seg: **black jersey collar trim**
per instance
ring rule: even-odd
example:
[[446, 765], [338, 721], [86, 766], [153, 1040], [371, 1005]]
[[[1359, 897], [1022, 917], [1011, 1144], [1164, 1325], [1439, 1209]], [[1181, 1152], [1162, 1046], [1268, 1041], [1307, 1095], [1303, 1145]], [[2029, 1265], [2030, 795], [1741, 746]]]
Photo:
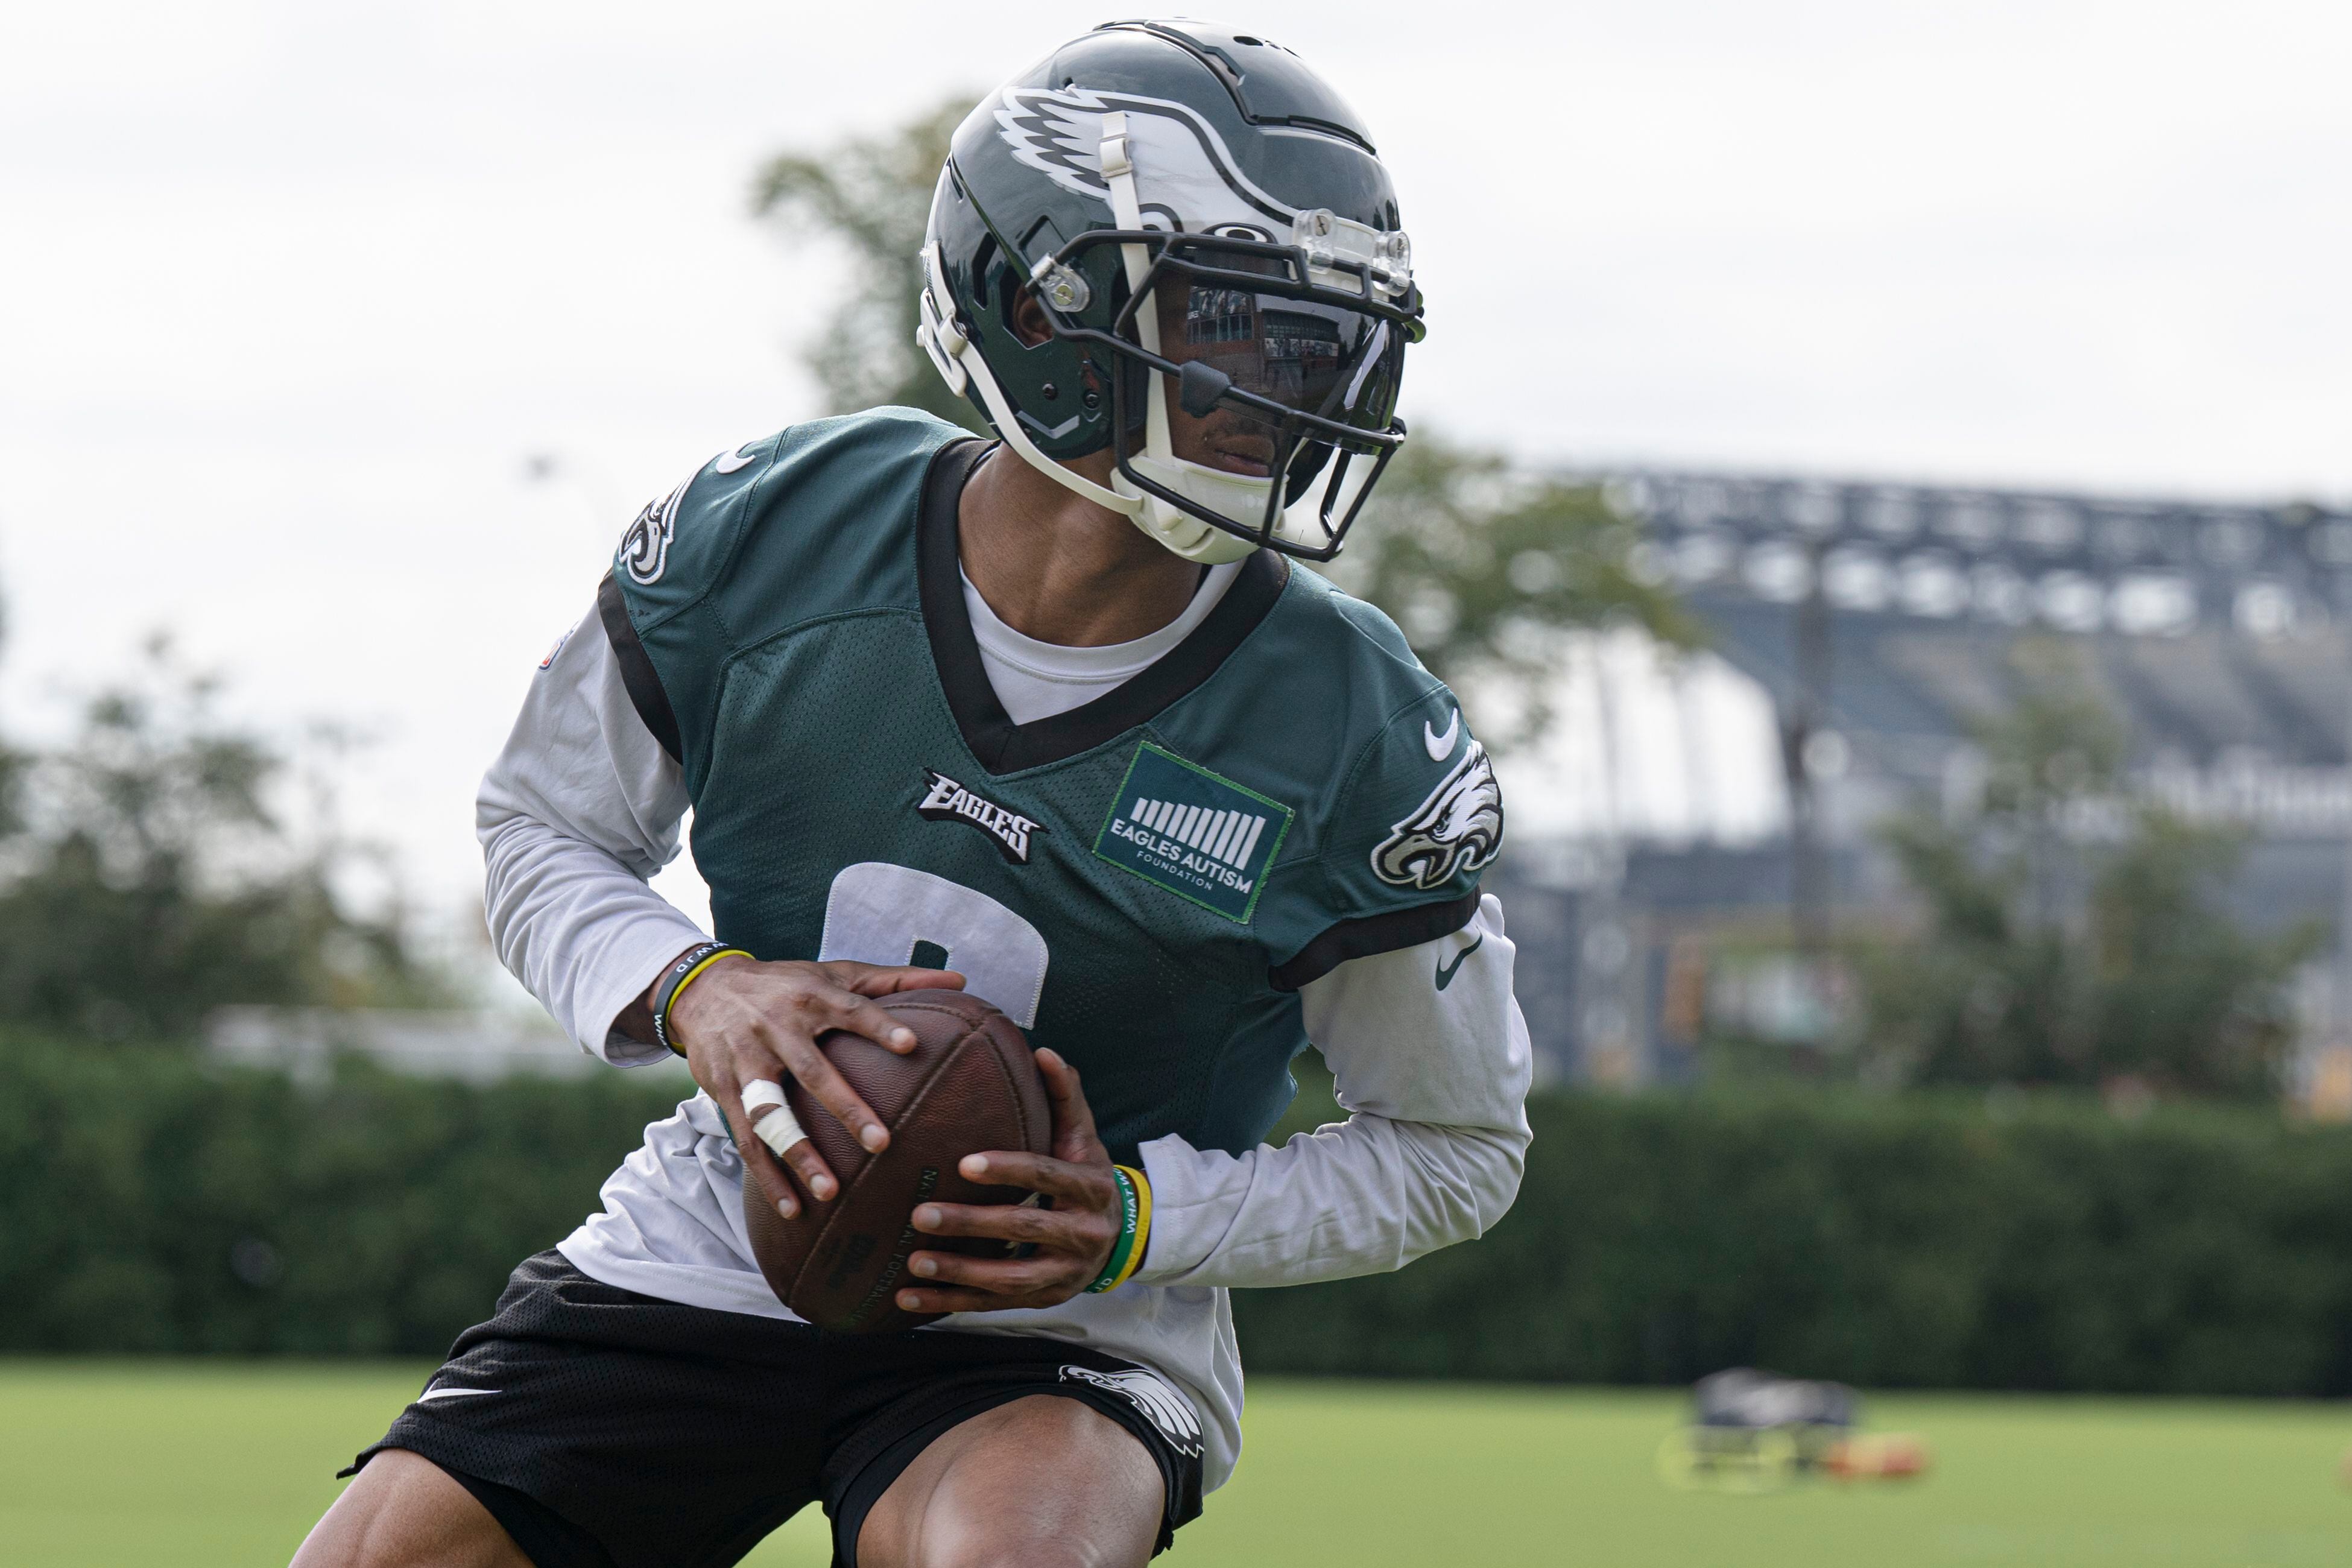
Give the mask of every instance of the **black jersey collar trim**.
[[1126, 682], [1077, 708], [1024, 725], [1012, 723], [986, 675], [961, 588], [957, 506], [966, 481], [994, 444], [975, 438], [949, 444], [935, 456], [925, 480], [918, 517], [918, 570], [921, 608], [935, 667], [958, 728], [975, 759], [992, 775], [1003, 775], [1058, 762], [1093, 749], [1150, 721], [1207, 680], [1270, 612], [1287, 581], [1287, 565], [1277, 552], [1263, 549], [1247, 558], [1214, 609], [1175, 647]]

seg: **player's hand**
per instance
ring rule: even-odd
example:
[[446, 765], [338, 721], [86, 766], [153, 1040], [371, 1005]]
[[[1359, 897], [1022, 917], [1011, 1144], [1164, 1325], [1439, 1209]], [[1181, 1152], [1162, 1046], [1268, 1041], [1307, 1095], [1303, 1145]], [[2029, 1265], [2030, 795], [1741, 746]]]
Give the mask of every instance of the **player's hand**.
[[1053, 1157], [1021, 1152], [989, 1152], [965, 1157], [959, 1168], [967, 1180], [1028, 1189], [1049, 1196], [1053, 1205], [972, 1205], [925, 1202], [913, 1209], [912, 1223], [919, 1232], [944, 1237], [982, 1237], [1031, 1245], [1034, 1251], [1020, 1258], [975, 1258], [948, 1252], [917, 1251], [908, 1260], [912, 1275], [930, 1283], [898, 1291], [898, 1305], [908, 1311], [932, 1313], [1045, 1308], [1069, 1300], [1099, 1277], [1122, 1231], [1122, 1205], [1112, 1162], [1098, 1136], [1076, 1069], [1049, 1048], [1034, 1053], [1053, 1111]]
[[674, 1003], [667, 1021], [673, 1036], [683, 1047], [695, 1080], [714, 1098], [729, 1119], [740, 1151], [760, 1191], [788, 1220], [799, 1214], [802, 1190], [817, 1202], [835, 1197], [840, 1184], [808, 1138], [791, 1144], [781, 1160], [755, 1133], [742, 1103], [743, 1089], [757, 1079], [782, 1085], [788, 1074], [870, 1152], [887, 1147], [888, 1134], [880, 1121], [816, 1047], [816, 1037], [837, 1029], [861, 1036], [903, 1056], [917, 1046], [916, 1035], [870, 1000], [906, 989], [961, 989], [964, 977], [952, 972], [847, 962], [761, 962], [744, 956], [722, 958], [701, 975]]

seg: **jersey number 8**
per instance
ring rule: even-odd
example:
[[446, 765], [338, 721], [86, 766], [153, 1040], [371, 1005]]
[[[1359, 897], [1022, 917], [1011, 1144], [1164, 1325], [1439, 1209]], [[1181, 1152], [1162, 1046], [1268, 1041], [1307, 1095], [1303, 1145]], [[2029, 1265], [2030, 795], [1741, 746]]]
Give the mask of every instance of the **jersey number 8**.
[[986, 893], [927, 872], [887, 862], [861, 862], [842, 869], [830, 886], [819, 961], [850, 960], [887, 966], [910, 964], [919, 946], [928, 944], [944, 952], [935, 964], [964, 974], [969, 991], [992, 1004], [1024, 1030], [1034, 1026], [1049, 960], [1047, 942], [1031, 923]]

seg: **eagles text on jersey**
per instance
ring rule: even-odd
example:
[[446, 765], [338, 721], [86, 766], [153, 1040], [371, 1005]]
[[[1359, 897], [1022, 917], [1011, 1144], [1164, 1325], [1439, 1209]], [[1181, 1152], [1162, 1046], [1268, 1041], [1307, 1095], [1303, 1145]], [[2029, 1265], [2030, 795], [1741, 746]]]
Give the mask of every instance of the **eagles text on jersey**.
[[1420, 666], [1387, 618], [1270, 551], [1247, 558], [1221, 602], [1180, 646], [1121, 687], [1076, 710], [1022, 726], [1009, 721], [986, 679], [961, 592], [956, 498], [988, 446], [922, 414], [890, 409], [805, 425], [729, 452], [639, 519], [601, 593], [602, 618], [636, 709], [682, 768], [694, 807], [693, 857], [710, 888], [716, 936], [763, 957], [941, 963], [1082, 1070], [1103, 1138], [1119, 1159], [1162, 1134], [1237, 1152], [1259, 1142], [1294, 1092], [1286, 1065], [1305, 1043], [1297, 990], [1343, 961], [1431, 941], [1467, 924], [1504, 824], [1492, 769], [1445, 688]]

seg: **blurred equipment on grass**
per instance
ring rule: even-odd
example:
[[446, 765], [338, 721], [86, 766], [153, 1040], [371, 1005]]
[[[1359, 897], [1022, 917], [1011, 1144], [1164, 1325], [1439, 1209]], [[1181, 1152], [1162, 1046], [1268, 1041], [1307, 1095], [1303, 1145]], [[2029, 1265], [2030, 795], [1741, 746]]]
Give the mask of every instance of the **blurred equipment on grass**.
[[1924, 1440], [1911, 1434], [1887, 1434], [1848, 1438], [1832, 1446], [1823, 1458], [1823, 1470], [1834, 1479], [1906, 1479], [1922, 1476], [1930, 1465], [1930, 1453]]
[[1787, 1378], [1746, 1367], [1709, 1374], [1695, 1384], [1690, 1422], [1662, 1443], [1656, 1458], [1661, 1478], [1677, 1488], [1742, 1493], [1777, 1491], [1814, 1475], [1840, 1480], [1914, 1478], [1925, 1472], [1929, 1458], [1925, 1442], [1909, 1435], [1855, 1436], [1861, 1404], [1854, 1391], [1843, 1384]]

